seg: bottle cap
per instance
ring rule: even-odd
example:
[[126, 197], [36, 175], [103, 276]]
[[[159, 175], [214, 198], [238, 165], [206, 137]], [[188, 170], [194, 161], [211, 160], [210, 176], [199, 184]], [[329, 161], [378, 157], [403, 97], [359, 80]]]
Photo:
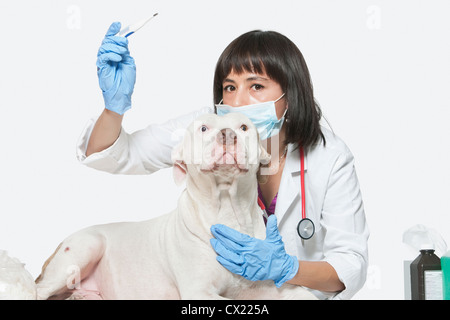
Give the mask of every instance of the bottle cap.
[[421, 245], [421, 250], [433, 250], [435, 249], [434, 244], [430, 243], [426, 243]]

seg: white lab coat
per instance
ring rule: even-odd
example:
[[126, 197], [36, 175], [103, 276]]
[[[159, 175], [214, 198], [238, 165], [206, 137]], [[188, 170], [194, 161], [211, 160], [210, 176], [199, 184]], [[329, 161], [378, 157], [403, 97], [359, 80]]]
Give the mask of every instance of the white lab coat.
[[[308, 261], [326, 261], [333, 266], [346, 289], [336, 295], [312, 290], [319, 298], [349, 299], [364, 285], [368, 263], [368, 252], [367, 243], [369, 235], [358, 180], [355, 172], [353, 155], [343, 141], [326, 128], [322, 128], [326, 141], [325, 147], [322, 142], [313, 147], [305, 156], [306, 216], [315, 223], [315, 234], [310, 240], [303, 240], [297, 235], [296, 227], [301, 216], [300, 159], [299, 150], [293, 151], [294, 146], [289, 144], [279, 189], [275, 213], [277, 217], [279, 230], [284, 242], [287, 253]], [[78, 142], [77, 149], [77, 157], [83, 164], [96, 169], [116, 174], [150, 174], [160, 169], [172, 166], [171, 157], [172, 148], [180, 142], [186, 127], [199, 115], [212, 112], [211, 108], [204, 108], [196, 112], [190, 113], [158, 125], [151, 125], [144, 129], [128, 134], [122, 129], [118, 138], [112, 146], [102, 151], [86, 157], [85, 152], [89, 138], [96, 120], [92, 119], [85, 128]]]

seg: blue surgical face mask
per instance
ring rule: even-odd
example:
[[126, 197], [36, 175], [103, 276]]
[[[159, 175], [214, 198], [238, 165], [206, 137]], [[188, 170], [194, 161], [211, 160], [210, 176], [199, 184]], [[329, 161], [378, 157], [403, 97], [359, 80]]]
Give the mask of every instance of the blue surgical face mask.
[[273, 136], [278, 135], [284, 122], [287, 109], [285, 111], [281, 119], [278, 119], [276, 113], [275, 103], [283, 97], [285, 93], [276, 100], [274, 101], [269, 101], [261, 103], [238, 107], [234, 107], [220, 103], [215, 105], [217, 109], [217, 115], [221, 116], [229, 113], [236, 112], [242, 113], [248, 117], [256, 127], [259, 133], [261, 140], [265, 140]]

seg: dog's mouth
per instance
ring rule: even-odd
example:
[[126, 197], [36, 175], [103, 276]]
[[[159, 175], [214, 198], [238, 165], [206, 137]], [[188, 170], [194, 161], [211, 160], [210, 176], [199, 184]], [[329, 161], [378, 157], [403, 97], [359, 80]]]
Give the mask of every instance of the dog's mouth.
[[248, 167], [242, 160], [237, 154], [236, 152], [223, 151], [220, 155], [220, 152], [216, 157], [212, 157], [209, 163], [202, 166], [201, 171], [204, 172], [214, 172], [221, 171], [219, 172], [228, 171], [248, 172]]

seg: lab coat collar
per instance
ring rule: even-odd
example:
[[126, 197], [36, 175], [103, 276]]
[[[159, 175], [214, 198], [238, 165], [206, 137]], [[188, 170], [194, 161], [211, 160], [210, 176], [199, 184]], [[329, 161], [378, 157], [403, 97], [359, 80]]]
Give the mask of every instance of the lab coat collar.
[[[282, 219], [286, 213], [293, 204], [295, 199], [298, 197], [300, 202], [301, 193], [300, 189], [301, 185], [300, 180], [300, 152], [298, 148], [295, 150], [295, 145], [289, 144], [286, 158], [285, 165], [282, 176], [277, 200], [277, 204], [275, 212], [279, 224], [281, 223]], [[305, 154], [305, 159], [304, 168], [306, 173], [308, 166], [308, 159], [306, 151]]]

